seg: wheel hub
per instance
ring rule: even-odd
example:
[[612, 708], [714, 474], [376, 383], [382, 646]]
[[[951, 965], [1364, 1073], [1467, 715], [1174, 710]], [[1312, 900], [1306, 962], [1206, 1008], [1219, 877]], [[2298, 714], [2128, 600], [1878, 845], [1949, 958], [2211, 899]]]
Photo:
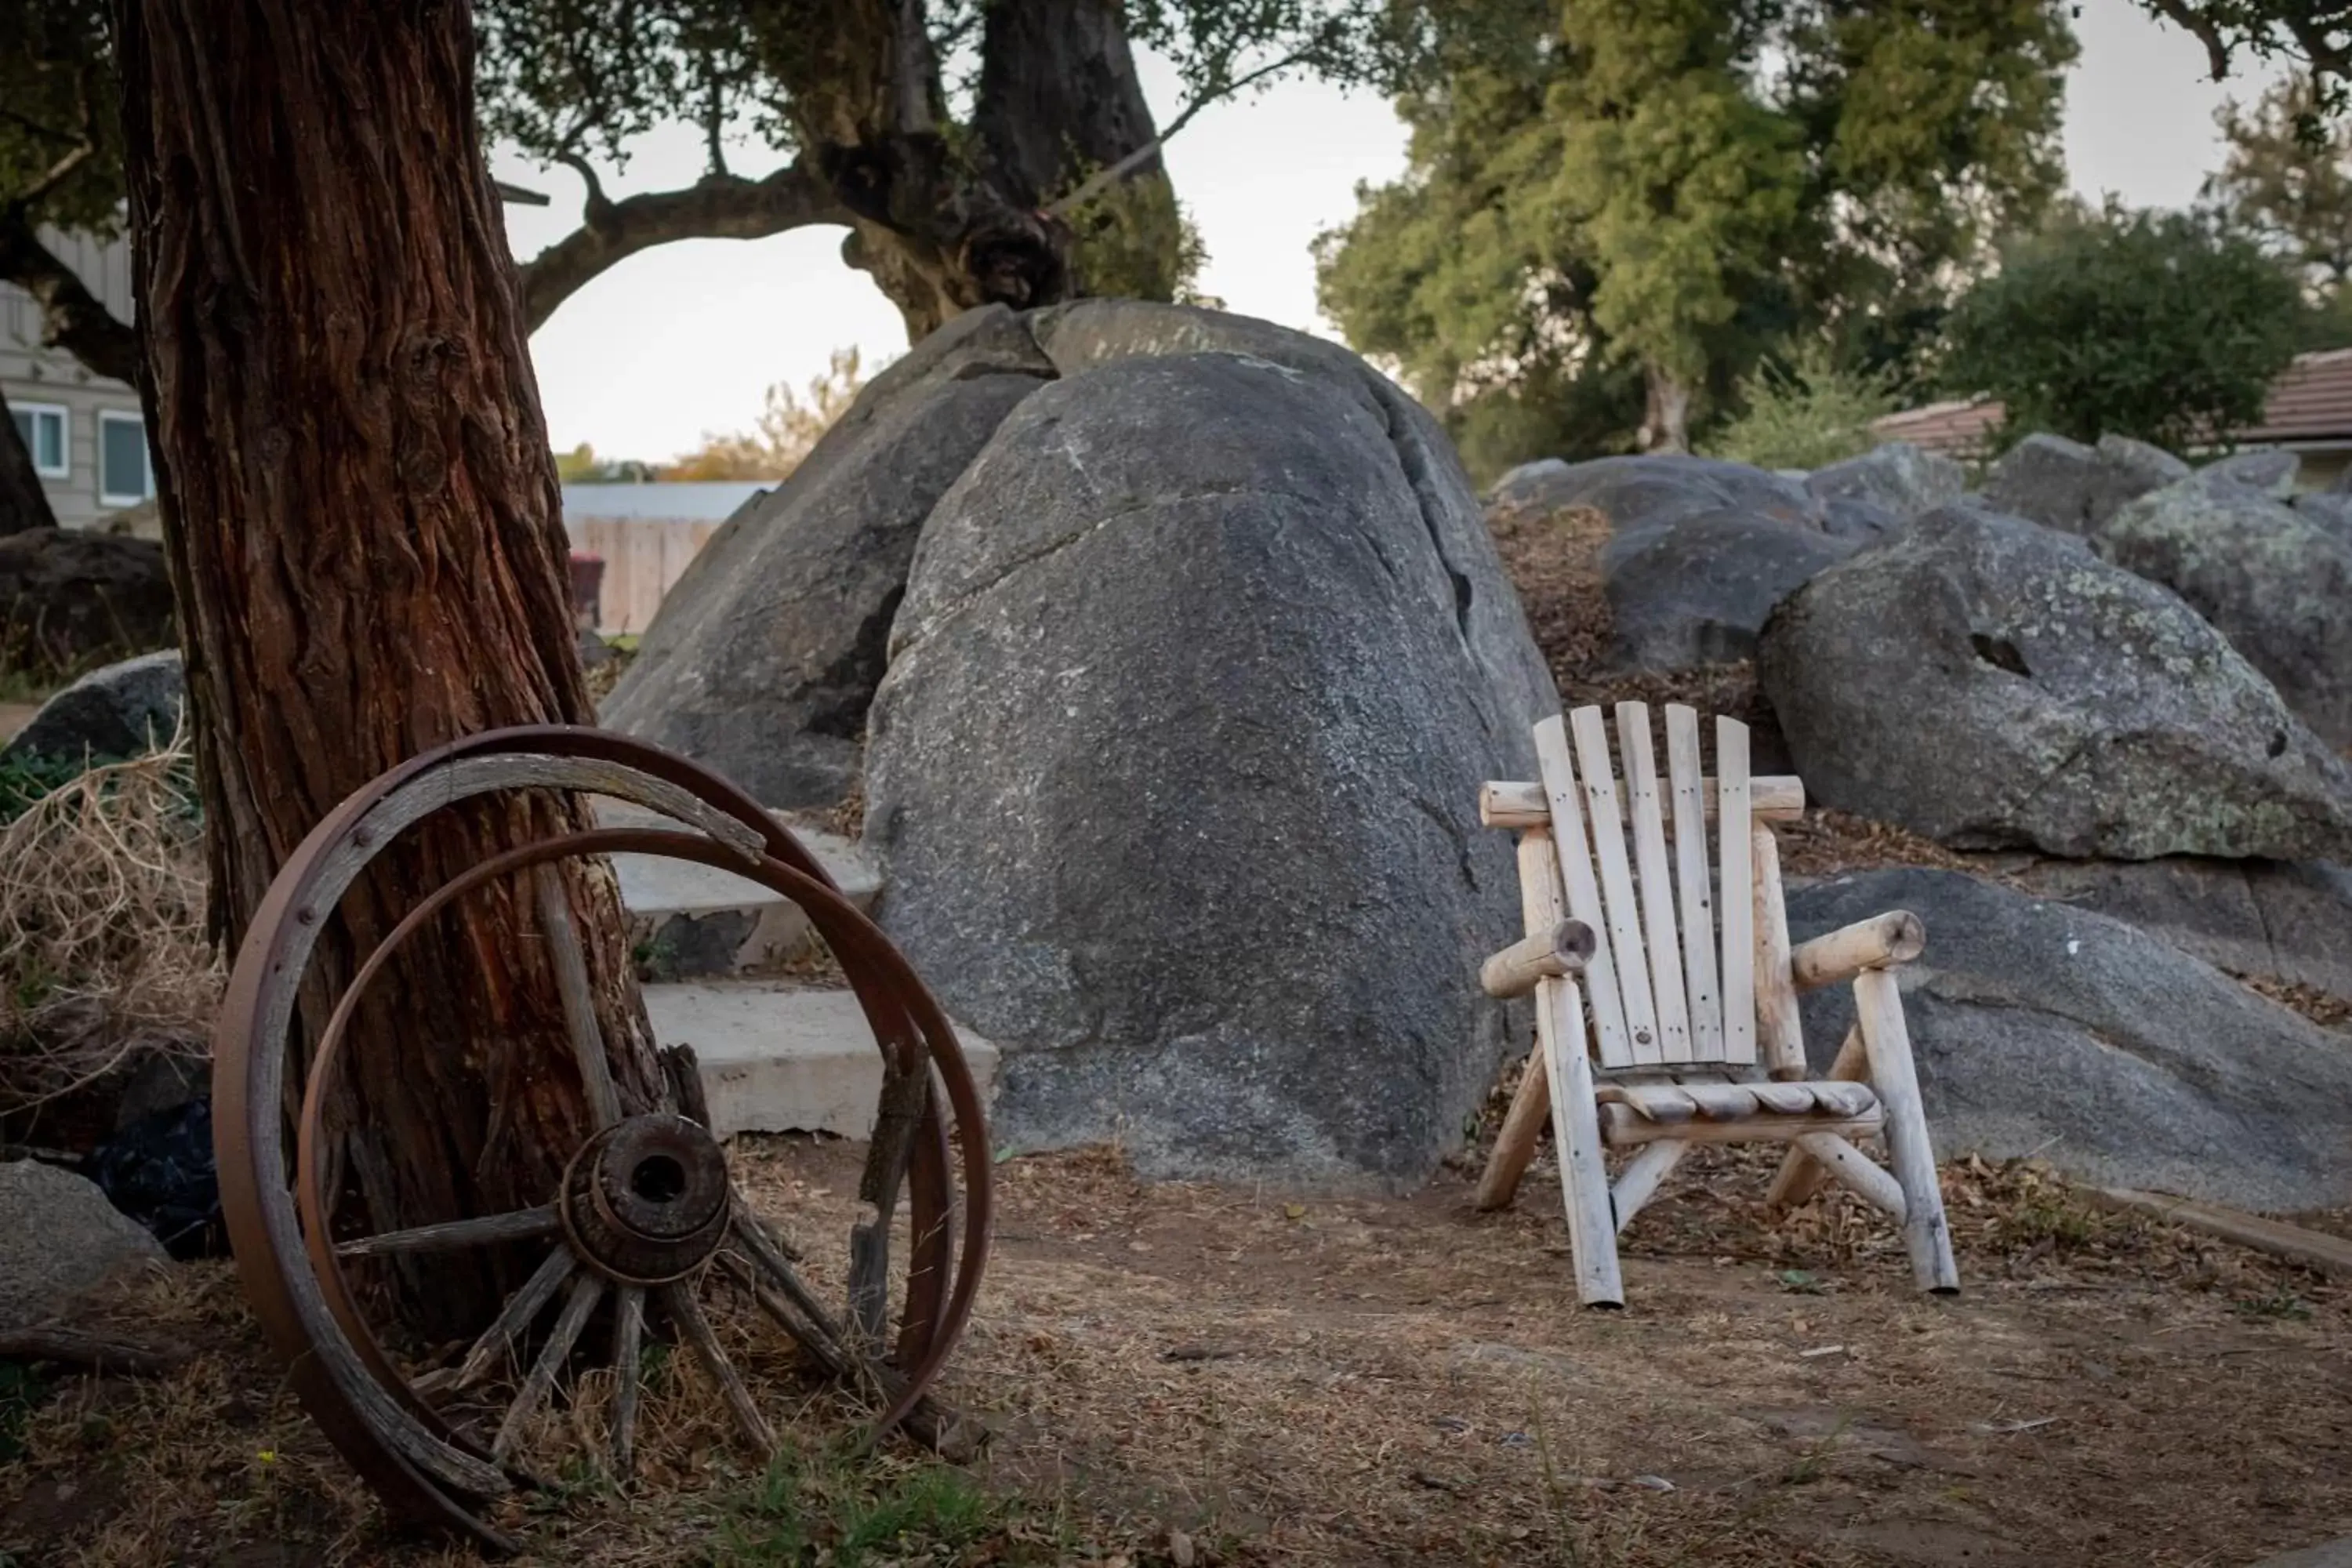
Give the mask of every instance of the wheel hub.
[[623, 1284], [652, 1285], [680, 1279], [700, 1268], [718, 1247], [730, 1225], [730, 1187], [722, 1150], [705, 1128], [679, 1115], [656, 1113], [625, 1119], [591, 1137], [568, 1165], [557, 1212], [574, 1249], [589, 1268]]

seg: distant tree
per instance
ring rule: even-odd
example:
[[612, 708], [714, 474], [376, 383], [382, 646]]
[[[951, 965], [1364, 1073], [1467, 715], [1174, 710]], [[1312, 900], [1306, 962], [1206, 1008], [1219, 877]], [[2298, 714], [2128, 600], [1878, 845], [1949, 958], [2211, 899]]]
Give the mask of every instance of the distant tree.
[[665, 481], [749, 479], [776, 480], [789, 476], [827, 430], [850, 407], [865, 384], [857, 348], [835, 350], [826, 372], [810, 380], [805, 401], [784, 384], [771, 384], [753, 430], [726, 436], [706, 433], [702, 447], [661, 468], [656, 477]]
[[1737, 379], [1778, 341], [1825, 330], [1900, 353], [1899, 333], [1931, 321], [2000, 230], [2038, 216], [2062, 181], [2057, 136], [2063, 70], [2075, 52], [2061, 0], [1597, 0], [1555, 10], [1521, 9], [1518, 36], [1447, 55], [1443, 83], [1399, 102], [1412, 134], [1404, 179], [1360, 192], [1356, 220], [1318, 241], [1319, 297], [1353, 345], [1392, 362], [1423, 398], [1463, 425], [1489, 420], [1540, 430], [1529, 396], [1567, 397], [1588, 411], [1625, 406], [1621, 366], [1638, 369], [1642, 396], [1618, 442], [1680, 450], [1707, 403], [1729, 403]]
[[1708, 446], [1709, 455], [1768, 468], [1816, 468], [1866, 452], [1878, 444], [1873, 423], [1901, 406], [1891, 370], [1864, 371], [1841, 363], [1828, 342], [1813, 339], [1787, 359], [1767, 358], [1739, 385], [1740, 412], [1717, 427]]
[[2292, 359], [2302, 303], [2295, 279], [2253, 241], [2209, 215], [2125, 210], [2111, 201], [2101, 212], [2072, 212], [2008, 250], [2000, 272], [1970, 289], [1949, 316], [1944, 374], [1954, 393], [1991, 395], [2005, 404], [2004, 442], [2044, 429], [2087, 442], [2112, 432], [2177, 449], [2223, 440], [2230, 430], [2259, 419], [2270, 384]]
[[2207, 180], [2203, 194], [2235, 224], [2301, 269], [2315, 297], [2332, 291], [2352, 278], [2352, 124], [2314, 125], [2321, 98], [2310, 77], [2303, 74], [2273, 84], [2249, 110], [2231, 101], [2215, 116], [2226, 141], [2223, 168]]
[[583, 442], [569, 452], [555, 453], [557, 477], [562, 483], [643, 483], [655, 481], [658, 471], [655, 465], [634, 459], [608, 459], [600, 457], [590, 444]]

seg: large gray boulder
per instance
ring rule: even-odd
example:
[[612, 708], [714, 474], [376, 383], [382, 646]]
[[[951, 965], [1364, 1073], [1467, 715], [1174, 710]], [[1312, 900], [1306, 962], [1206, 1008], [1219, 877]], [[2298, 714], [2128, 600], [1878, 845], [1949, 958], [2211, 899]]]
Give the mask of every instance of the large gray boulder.
[[1574, 464], [1549, 460], [1516, 468], [1497, 484], [1490, 500], [1499, 508], [1552, 512], [1576, 506], [1592, 507], [1609, 518], [1612, 531], [1621, 535], [1664, 528], [1701, 514], [1729, 511], [1811, 531], [1822, 531], [1829, 515], [1822, 499], [1794, 479], [1742, 464], [1680, 455], [1644, 455], [1604, 458]]
[[2082, 532], [2101, 523], [2119, 507], [2143, 494], [2187, 477], [2191, 471], [2184, 461], [2150, 445], [2125, 437], [2105, 436], [2095, 447], [2050, 434], [2029, 435], [2003, 455], [1986, 481], [1982, 500], [1988, 508], [2070, 532]]
[[2209, 469], [2121, 507], [2089, 534], [2101, 556], [2177, 592], [2267, 677], [2315, 732], [2337, 746], [2352, 746], [2352, 543], [2305, 513]]
[[0, 1163], [0, 1333], [43, 1321], [65, 1312], [79, 1297], [128, 1269], [167, 1258], [163, 1247], [142, 1226], [115, 1209], [96, 1184], [73, 1173], [29, 1160]]
[[1116, 1137], [1149, 1175], [1278, 1176], [1334, 1185], [1415, 1183], [1455, 1143], [1510, 1035], [1466, 976], [1518, 927], [1517, 879], [1507, 836], [1480, 832], [1474, 802], [1480, 779], [1530, 765], [1528, 727], [1558, 701], [1468, 486], [1433, 420], [1344, 350], [1257, 322], [1173, 307], [1102, 301], [1041, 315], [1035, 331], [1063, 375], [1021, 405], [937, 508], [917, 556], [871, 721], [866, 837], [887, 874], [880, 920], [952, 1013], [1003, 1050], [992, 1129], [1002, 1144], [1039, 1148]]
[[131, 757], [170, 743], [179, 729], [185, 700], [182, 654], [175, 648], [140, 656], [91, 671], [48, 698], [24, 729], [0, 749], [0, 764], [34, 757], [57, 758], [76, 762]]
[[2306, 491], [2296, 494], [2289, 502], [2298, 513], [2347, 544], [2352, 547], [2352, 497], [2332, 491]]
[[748, 503], [717, 532], [666, 596], [632, 663], [599, 710], [603, 724], [680, 751], [719, 769], [770, 806], [819, 806], [842, 799], [856, 783], [866, 709], [885, 668], [885, 646], [919, 532], [933, 506], [986, 442], [1006, 413], [1055, 373], [1019, 317], [1000, 306], [961, 315], [883, 372], [787, 480]]
[[[2352, 1036], [2321, 1028], [2147, 933], [2105, 916], [1946, 871], [1901, 868], [1842, 877], [1790, 894], [1791, 938], [1801, 941], [1892, 908], [1918, 913], [1928, 933], [1925, 956], [1898, 972], [1923, 1091], [1939, 1156], [2042, 1157], [2078, 1180], [2165, 1192], [2256, 1209], [2296, 1209], [2352, 1204]], [[1850, 987], [1811, 993], [1803, 1003], [1807, 1047], [1817, 1070], [1826, 1070], [1853, 1017]]]
[[1868, 452], [1812, 472], [1805, 481], [1807, 489], [1826, 502], [1863, 502], [1904, 521], [1959, 500], [1966, 489], [1967, 471], [1960, 462], [1906, 442], [1891, 442]]
[[2042, 860], [2016, 873], [2037, 894], [2124, 921], [2233, 975], [2266, 977], [2352, 1001], [2352, 869], [2330, 864], [2171, 858], [2139, 862]]
[[1620, 668], [1667, 671], [1752, 658], [1759, 632], [1773, 609], [1816, 574], [1858, 547], [1851, 542], [1742, 511], [1717, 510], [1685, 518], [1671, 525], [1616, 535], [1602, 551], [1601, 564], [1612, 622], [1612, 662]]
[[2100, 560], [2084, 540], [1969, 507], [1945, 508], [1821, 573], [1777, 610], [1759, 641], [1759, 677], [1812, 798], [1968, 848], [2032, 847], [2063, 856], [2139, 859], [2178, 854], [2335, 860], [2352, 848], [2352, 769], [2302, 723], [2268, 681], [2212, 627], [2166, 589]]

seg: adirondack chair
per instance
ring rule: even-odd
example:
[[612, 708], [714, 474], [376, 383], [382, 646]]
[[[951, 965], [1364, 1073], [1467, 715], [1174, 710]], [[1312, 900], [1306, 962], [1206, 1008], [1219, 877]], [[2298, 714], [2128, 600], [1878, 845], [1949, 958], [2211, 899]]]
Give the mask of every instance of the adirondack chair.
[[[1554, 1126], [1580, 1295], [1587, 1306], [1623, 1304], [1616, 1239], [1694, 1143], [1775, 1140], [1790, 1146], [1769, 1196], [1777, 1206], [1802, 1201], [1826, 1179], [1840, 1183], [1895, 1219], [1919, 1289], [1948, 1294], [1958, 1283], [1894, 967], [1919, 954], [1926, 938], [1916, 916], [1895, 910], [1790, 948], [1772, 821], [1801, 816], [1804, 793], [1798, 778], [1749, 776], [1748, 727], [1726, 717], [1715, 720], [1717, 777], [1702, 777], [1699, 715], [1686, 705], [1664, 708], [1668, 773], [1662, 787], [1645, 703], [1616, 705], [1617, 764], [1600, 708], [1588, 706], [1534, 726], [1541, 781], [1486, 783], [1480, 807], [1486, 826], [1517, 829], [1526, 938], [1486, 961], [1480, 981], [1496, 996], [1534, 994], [1538, 1039], [1479, 1187], [1481, 1207], [1509, 1204], [1547, 1116]], [[1857, 1017], [1826, 1079], [1810, 1078], [1797, 1004], [1801, 992], [1852, 983]], [[1866, 1135], [1884, 1135], [1891, 1172], [1855, 1146]], [[1603, 1156], [1610, 1149], [1633, 1151], [1612, 1186]], [[1716, 820], [1719, 848], [1710, 867], [1706, 823]]]

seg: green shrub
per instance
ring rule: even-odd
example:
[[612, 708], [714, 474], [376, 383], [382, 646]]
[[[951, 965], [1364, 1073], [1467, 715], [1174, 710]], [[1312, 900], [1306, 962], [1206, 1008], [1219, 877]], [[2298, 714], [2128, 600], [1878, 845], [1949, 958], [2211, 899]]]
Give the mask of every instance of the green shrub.
[[1770, 469], [1813, 469], [1866, 452], [1878, 444], [1873, 422], [1897, 409], [1899, 398], [1891, 371], [1865, 373], [1839, 366], [1825, 343], [1810, 343], [1799, 351], [1790, 364], [1767, 360], [1738, 384], [1740, 413], [1719, 426], [1707, 445], [1708, 455]]

